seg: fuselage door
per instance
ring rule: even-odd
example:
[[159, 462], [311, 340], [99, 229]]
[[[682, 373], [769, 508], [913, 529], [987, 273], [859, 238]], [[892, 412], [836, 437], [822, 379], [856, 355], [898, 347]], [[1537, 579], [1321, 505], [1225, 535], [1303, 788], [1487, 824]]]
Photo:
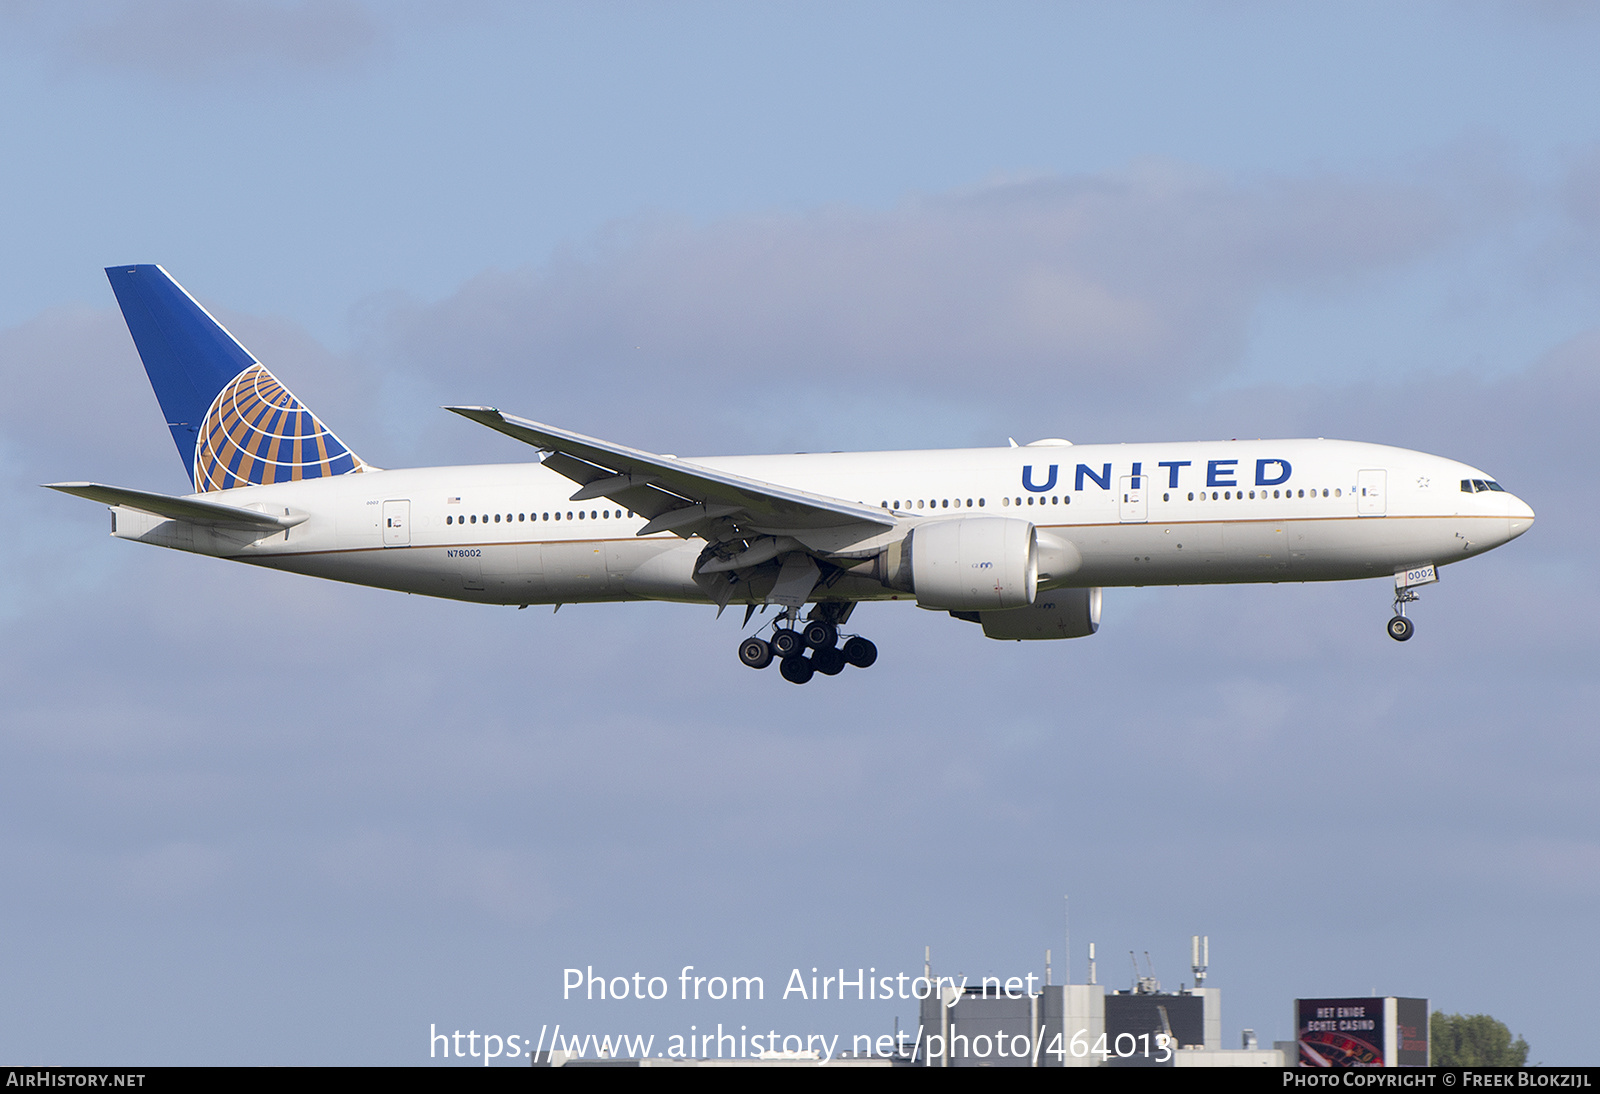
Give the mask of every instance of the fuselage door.
[[383, 502], [383, 541], [385, 546], [409, 545], [409, 500], [391, 500]]
[[1386, 471], [1381, 469], [1358, 471], [1357, 492], [1358, 516], [1381, 516], [1386, 514]]
[[1124, 523], [1143, 523], [1147, 521], [1147, 476], [1139, 475], [1121, 476], [1119, 483], [1119, 505], [1120, 521]]

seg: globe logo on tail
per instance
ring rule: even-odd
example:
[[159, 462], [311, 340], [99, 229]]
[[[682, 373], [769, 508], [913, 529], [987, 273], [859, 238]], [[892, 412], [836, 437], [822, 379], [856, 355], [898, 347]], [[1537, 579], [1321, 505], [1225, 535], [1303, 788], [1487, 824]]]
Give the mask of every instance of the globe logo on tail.
[[194, 459], [194, 482], [197, 492], [211, 492], [252, 485], [311, 479], [364, 471], [367, 466], [263, 366], [254, 363], [225, 385], [213, 401], [200, 428]]

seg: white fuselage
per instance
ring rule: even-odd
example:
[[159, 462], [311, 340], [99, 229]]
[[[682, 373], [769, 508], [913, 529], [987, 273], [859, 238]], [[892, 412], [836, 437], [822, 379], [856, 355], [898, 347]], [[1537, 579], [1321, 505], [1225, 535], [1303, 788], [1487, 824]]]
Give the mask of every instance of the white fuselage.
[[[774, 455], [694, 459], [693, 464], [892, 510], [910, 522], [980, 514], [1024, 519], [1077, 549], [1082, 565], [1051, 583], [1057, 587], [1336, 580], [1384, 576], [1412, 566], [1448, 564], [1503, 544], [1528, 529], [1535, 515], [1523, 501], [1500, 489], [1463, 491], [1461, 482], [1492, 481], [1492, 475], [1455, 461], [1394, 447], [1321, 439], [1100, 445], [1044, 444], [997, 449]], [[118, 507], [115, 535], [331, 579], [452, 599], [504, 604], [650, 599], [707, 602], [691, 575], [703, 543], [666, 533], [637, 537], [645, 521], [604, 498], [573, 503], [573, 481], [533, 463], [374, 471], [205, 494], [238, 507], [305, 514], [305, 521], [280, 533], [212, 530]], [[813, 593], [813, 599], [911, 599], [911, 595], [853, 573]]]

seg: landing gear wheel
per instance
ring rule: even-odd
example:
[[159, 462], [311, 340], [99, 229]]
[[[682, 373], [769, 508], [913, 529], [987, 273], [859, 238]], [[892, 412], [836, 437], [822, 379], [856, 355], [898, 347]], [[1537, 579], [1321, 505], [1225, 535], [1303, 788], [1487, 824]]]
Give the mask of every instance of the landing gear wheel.
[[855, 636], [846, 641], [841, 652], [842, 656], [849, 664], [859, 668], [866, 668], [871, 666], [877, 658], [877, 649], [874, 643], [860, 636]]
[[811, 656], [815, 670], [829, 676], [838, 675], [846, 666], [847, 662], [842, 652], [835, 647], [830, 646], [816, 649]]
[[822, 620], [812, 620], [806, 624], [801, 634], [806, 645], [813, 649], [820, 650], [833, 647], [837, 641], [837, 630], [834, 625]]
[[782, 659], [780, 663], [780, 672], [784, 679], [796, 684], [804, 684], [810, 681], [815, 671], [815, 667], [811, 661], [803, 656], [790, 656]]
[[773, 658], [773, 652], [771, 647], [768, 643], [757, 637], [750, 637], [741, 644], [739, 650], [739, 657], [742, 663], [754, 669], [764, 669], [770, 664]]
[[804, 651], [804, 643], [799, 633], [791, 629], [782, 628], [776, 630], [771, 641], [771, 649], [776, 656], [787, 659]]
[[1387, 632], [1392, 639], [1402, 642], [1409, 640], [1414, 632], [1414, 624], [1405, 616], [1396, 615], [1391, 618], [1387, 625]]

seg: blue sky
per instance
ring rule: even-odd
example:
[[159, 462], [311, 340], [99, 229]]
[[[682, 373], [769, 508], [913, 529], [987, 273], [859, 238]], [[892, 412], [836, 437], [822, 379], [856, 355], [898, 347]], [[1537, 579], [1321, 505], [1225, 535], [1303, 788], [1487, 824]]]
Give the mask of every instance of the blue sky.
[[[782, 979], [792, 966], [919, 968], [925, 944], [945, 971], [1039, 973], [1071, 892], [1074, 970], [1097, 940], [1103, 980], [1121, 985], [1123, 953], [1149, 949], [1169, 986], [1187, 978], [1187, 936], [1209, 933], [1227, 1032], [1285, 1038], [1293, 997], [1394, 992], [1501, 1017], [1547, 1062], [1594, 1063], [1589, 1030], [1546, 986], [1599, 976], [1600, 812], [1593, 802], [1596, 596], [1587, 490], [1600, 367], [1600, 22], [1584, 4], [1110, 5], [409, 5], [138, 2], [58, 7], [0, 3], [1, 489], [19, 529], [0, 554], [7, 714], [0, 722], [1, 1057], [18, 1062], [419, 1062], [428, 1025], [528, 1034], [547, 1021], [667, 1032], [704, 1021], [800, 1021], [793, 1011], [563, 1004], [560, 971], [573, 965], [672, 973], [685, 963]], [[683, 453], [954, 446], [1061, 435], [1081, 441], [1326, 434], [1434, 451], [1486, 467], [1540, 513], [1534, 532], [1426, 591], [1411, 644], [1386, 639], [1383, 584], [1111, 590], [1101, 633], [1072, 643], [996, 644], [930, 612], [861, 610], [885, 655], [874, 669], [798, 690], [736, 664], [737, 620], [672, 605], [496, 610], [345, 588], [106, 540], [104, 513], [35, 485], [79, 477], [175, 491], [185, 481], [100, 269], [160, 261], [363, 456], [382, 466], [522, 459], [515, 445], [435, 409], [478, 401], [645, 448]], [[805, 1016], [819, 1029], [884, 1030], [913, 1011], [864, 1005]]]

